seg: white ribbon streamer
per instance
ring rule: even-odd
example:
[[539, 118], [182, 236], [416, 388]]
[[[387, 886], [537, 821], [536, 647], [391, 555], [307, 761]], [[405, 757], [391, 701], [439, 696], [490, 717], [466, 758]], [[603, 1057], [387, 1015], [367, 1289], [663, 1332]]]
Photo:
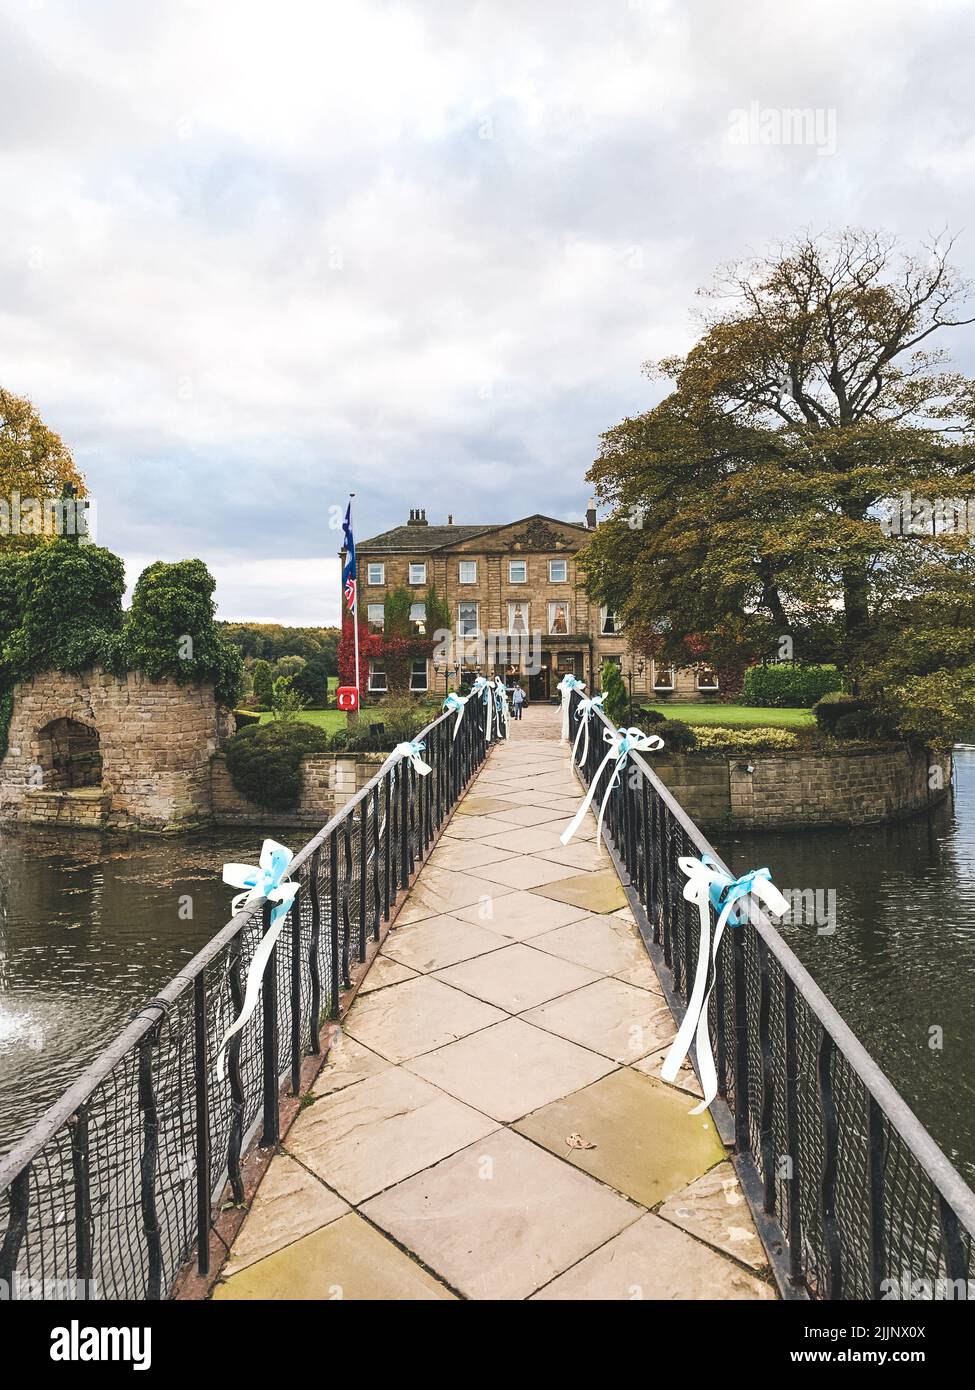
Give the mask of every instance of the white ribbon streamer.
[[508, 691], [502, 678], [498, 676], [494, 682], [494, 702], [498, 736], [508, 738], [509, 716]]
[[462, 696], [451, 690], [444, 699], [443, 706], [445, 712], [456, 712], [456, 718], [453, 733], [453, 740], [455, 740], [459, 732], [466, 706], [470, 696]]
[[572, 820], [560, 837], [562, 844], [568, 844], [578, 829], [591, 805], [601, 776], [610, 763], [615, 760], [615, 765], [610, 775], [600, 807], [597, 823], [597, 841], [601, 838], [604, 815], [610, 794], [619, 781], [622, 771], [631, 752], [656, 752], [665, 745], [663, 739], [656, 735], [649, 735], [634, 727], [621, 728], [615, 731], [603, 729], [603, 738], [610, 746], [592, 779], [582, 803]]
[[585, 685], [572, 674], [566, 674], [558, 684], [557, 688], [561, 693], [561, 702], [562, 722], [560, 740], [563, 744], [568, 741], [569, 733], [569, 712], [571, 692], [576, 689], [581, 695], [585, 689]]
[[242, 1029], [254, 1011], [260, 998], [263, 976], [272, 951], [281, 933], [299, 885], [282, 879], [293, 857], [290, 850], [274, 841], [264, 840], [258, 866], [233, 863], [223, 864], [223, 881], [231, 886], [245, 889], [231, 900], [234, 916], [248, 903], [264, 897], [274, 905], [270, 925], [254, 952], [248, 971], [243, 1005], [237, 1019], [224, 1035], [215, 1061], [218, 1079], [224, 1080], [226, 1047], [230, 1039]]
[[415, 771], [422, 775], [429, 775], [432, 769], [420, 756], [425, 749], [425, 742], [415, 740], [411, 742], [402, 742], [396, 745], [384, 764], [382, 770], [391, 763], [407, 760], [411, 763]]
[[[778, 916], [788, 911], [789, 904], [772, 882], [767, 867], [754, 870], [738, 879], [732, 879], [709, 854], [699, 859], [680, 857], [677, 863], [688, 878], [683, 890], [683, 898], [698, 905], [700, 922], [700, 936], [696, 972], [691, 997], [681, 1026], [663, 1064], [660, 1075], [667, 1082], [673, 1082], [690, 1049], [692, 1036], [695, 1040], [699, 1073], [704, 1099], [688, 1113], [701, 1114], [717, 1096], [718, 1083], [708, 1024], [708, 1005], [716, 967], [716, 958], [726, 924], [740, 925], [748, 920], [747, 898], [752, 895], [764, 903], [771, 913]], [[710, 930], [710, 908], [712, 903], [719, 912], [712, 942]]]
[[483, 700], [485, 707], [485, 742], [491, 742], [493, 735], [494, 692], [490, 680], [479, 674], [473, 682], [469, 698]]
[[578, 761], [578, 765], [583, 765], [588, 757], [589, 743], [589, 722], [594, 709], [602, 710], [604, 695], [600, 694], [595, 696], [582, 698], [576, 710], [576, 717], [580, 722], [572, 748], [572, 761], [577, 762], [576, 755], [579, 743], [580, 737], [584, 735], [584, 739], [582, 755]]

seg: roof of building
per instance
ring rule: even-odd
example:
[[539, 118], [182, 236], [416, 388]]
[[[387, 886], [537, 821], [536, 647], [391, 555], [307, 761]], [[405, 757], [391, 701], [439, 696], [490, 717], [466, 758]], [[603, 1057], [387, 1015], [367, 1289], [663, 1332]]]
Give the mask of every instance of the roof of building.
[[366, 540], [356, 542], [357, 551], [407, 551], [424, 552], [472, 538], [483, 533], [498, 529], [497, 525], [429, 525], [405, 524]]
[[537, 519], [551, 521], [583, 531], [589, 529], [581, 523], [561, 521], [538, 514], [501, 523], [474, 525], [453, 524], [433, 525], [426, 522], [424, 511], [422, 520], [417, 519], [365, 540], [357, 541], [356, 548], [358, 552], [421, 553], [447, 548], [451, 545]]

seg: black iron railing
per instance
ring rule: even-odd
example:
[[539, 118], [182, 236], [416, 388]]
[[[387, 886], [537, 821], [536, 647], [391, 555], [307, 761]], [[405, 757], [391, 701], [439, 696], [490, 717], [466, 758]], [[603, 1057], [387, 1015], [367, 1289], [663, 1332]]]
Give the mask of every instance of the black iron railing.
[[236, 915], [134, 1019], [0, 1165], [0, 1297], [158, 1299], [171, 1293], [180, 1270], [196, 1249], [198, 1270], [207, 1274], [209, 1237], [223, 1189], [234, 1203], [244, 1200], [243, 1155], [254, 1138], [267, 1147], [278, 1141], [280, 1088], [298, 1094], [304, 1057], [321, 1053], [323, 1020], [339, 1016], [342, 991], [350, 987], [356, 963], [362, 963], [441, 826], [486, 754], [483, 721], [472, 706], [453, 739], [455, 715], [443, 715], [421, 733], [431, 774], [420, 777], [407, 760], [381, 769], [295, 857], [288, 875], [301, 886], [265, 973], [261, 1005], [229, 1045], [225, 1079], [216, 1076], [217, 1051], [226, 1029], [240, 1011], [248, 965], [271, 917], [268, 905], [258, 902]]
[[[710, 1005], [710, 1028], [719, 1081], [719, 1119], [734, 1144], [736, 1166], [773, 1259], [783, 1292], [820, 1299], [975, 1298], [975, 1196], [821, 991], [752, 898], [748, 926], [723, 934]], [[632, 753], [610, 798], [606, 818], [607, 837], [648, 946], [678, 1016], [686, 1008], [696, 971], [699, 930], [698, 909], [682, 896], [687, 879], [677, 864], [681, 856], [720, 858], [639, 753]], [[613, 728], [595, 709], [581, 774], [588, 785], [608, 749], [603, 734]], [[579, 695], [573, 694], [570, 726], [575, 734]]]

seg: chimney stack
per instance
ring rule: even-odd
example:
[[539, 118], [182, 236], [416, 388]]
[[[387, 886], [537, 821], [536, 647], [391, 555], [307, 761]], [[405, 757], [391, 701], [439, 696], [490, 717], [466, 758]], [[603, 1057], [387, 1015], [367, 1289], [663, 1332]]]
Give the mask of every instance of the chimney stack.
[[425, 509], [411, 508], [407, 525], [428, 525]]
[[453, 514], [448, 514], [447, 525], [453, 525]]
[[596, 498], [590, 498], [586, 514], [586, 525], [588, 529], [592, 530], [596, 529], [597, 524], [596, 503]]

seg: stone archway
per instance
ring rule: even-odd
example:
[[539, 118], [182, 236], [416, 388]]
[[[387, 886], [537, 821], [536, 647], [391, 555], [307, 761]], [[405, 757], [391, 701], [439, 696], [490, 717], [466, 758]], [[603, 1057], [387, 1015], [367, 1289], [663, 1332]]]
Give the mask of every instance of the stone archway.
[[49, 722], [36, 735], [37, 763], [41, 771], [43, 789], [47, 791], [64, 791], [102, 787], [102, 759], [98, 729], [71, 718], [63, 717]]

